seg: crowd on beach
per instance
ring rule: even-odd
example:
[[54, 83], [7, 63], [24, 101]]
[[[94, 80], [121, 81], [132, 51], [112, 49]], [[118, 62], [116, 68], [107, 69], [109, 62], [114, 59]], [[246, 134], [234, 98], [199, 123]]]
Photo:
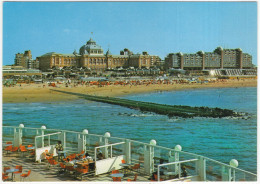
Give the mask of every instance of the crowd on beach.
[[[69, 79], [63, 80], [43, 81], [41, 83], [43, 88], [48, 87], [46, 86], [53, 87], [64, 87], [95, 86], [99, 87], [110, 86], [137, 86], [142, 85], [146, 86], [153, 85], [159, 85], [164, 84], [168, 85], [179, 84], [197, 84], [218, 83], [224, 83], [236, 80], [238, 81], [240, 80], [239, 78], [235, 79], [225, 79], [211, 78], [207, 79], [193, 78], [174, 78], [172, 79], [150, 79], [130, 80], [124, 80], [126, 79], [119, 80], [115, 80], [111, 81], [107, 80], [93, 80], [89, 81], [79, 80], [73, 80]], [[26, 83], [21, 83], [14, 82], [10, 83], [4, 83], [3, 85], [4, 87], [8, 87], [21, 86]], [[28, 84], [32, 84], [35, 82], [29, 82], [31, 83], [27, 83]], [[244, 80], [246, 79], [241, 79]]]

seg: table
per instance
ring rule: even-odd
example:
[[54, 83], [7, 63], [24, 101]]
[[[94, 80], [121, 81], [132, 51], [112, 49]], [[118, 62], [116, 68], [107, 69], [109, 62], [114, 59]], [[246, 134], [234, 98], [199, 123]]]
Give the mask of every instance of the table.
[[66, 153], [68, 151], [62, 150], [64, 151], [58, 151], [58, 154], [62, 153]]
[[165, 175], [175, 175], [177, 173], [173, 172], [164, 172]]
[[173, 175], [173, 179], [176, 175], [176, 173], [174, 172], [169, 171], [165, 171], [164, 174], [165, 175], [169, 176], [169, 180], [170, 178], [171, 180]]
[[[5, 148], [6, 147], [13, 145], [14, 144], [5, 144]], [[7, 153], [11, 150], [7, 150], [7, 152], [5, 153]]]
[[112, 174], [109, 176], [114, 177], [123, 177], [125, 175], [121, 173], [114, 173], [116, 174]]
[[10, 170], [6, 170], [6, 173], [12, 173], [12, 182], [13, 180], [13, 173], [19, 171], [19, 169], [8, 169]]
[[27, 150], [31, 150], [35, 149], [35, 147], [28, 147]]

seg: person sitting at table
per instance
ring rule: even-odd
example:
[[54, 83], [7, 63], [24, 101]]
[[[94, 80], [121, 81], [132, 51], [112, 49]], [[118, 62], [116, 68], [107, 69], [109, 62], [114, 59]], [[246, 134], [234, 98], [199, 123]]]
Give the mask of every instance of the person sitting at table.
[[186, 170], [186, 166], [184, 165], [181, 166], [182, 174], [181, 172], [181, 177], [187, 177], [188, 174]]
[[57, 143], [55, 147], [58, 154], [58, 161], [62, 160], [61, 159], [62, 156], [63, 158], [66, 157], [64, 153], [60, 153], [58, 152], [63, 151], [63, 144], [62, 146], [61, 141], [58, 141], [58, 145]]
[[[164, 175], [164, 172], [168, 169], [164, 167], [160, 167], [160, 175]], [[164, 160], [162, 159], [160, 159], [160, 164], [164, 164]]]
[[90, 157], [89, 153], [86, 152], [85, 155], [85, 157]]
[[104, 157], [102, 153], [103, 152], [99, 152], [97, 156], [97, 159], [100, 160], [104, 159]]

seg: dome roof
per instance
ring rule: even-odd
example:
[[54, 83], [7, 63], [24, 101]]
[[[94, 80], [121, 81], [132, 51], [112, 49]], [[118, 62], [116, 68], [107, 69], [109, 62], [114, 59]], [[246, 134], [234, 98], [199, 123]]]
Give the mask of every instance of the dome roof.
[[91, 37], [89, 41], [87, 41], [86, 45], [96, 45], [96, 43]]
[[91, 38], [90, 38], [89, 42], [88, 40], [86, 44], [81, 47], [79, 51], [80, 55], [91, 54], [103, 54], [103, 50], [101, 46], [97, 45], [95, 41]]

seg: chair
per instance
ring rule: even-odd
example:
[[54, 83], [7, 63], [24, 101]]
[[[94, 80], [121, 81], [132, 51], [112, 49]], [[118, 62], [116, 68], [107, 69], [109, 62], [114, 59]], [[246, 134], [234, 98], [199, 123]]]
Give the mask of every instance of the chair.
[[121, 177], [112, 177], [113, 181], [117, 181], [115, 182], [120, 181], [121, 181]]
[[84, 175], [88, 173], [88, 166], [86, 166], [82, 168], [78, 168], [74, 169], [76, 170], [75, 176], [78, 174], [82, 181]]
[[68, 156], [62, 160], [66, 161], [64, 162], [68, 162], [71, 161], [70, 157]]
[[79, 154], [76, 155], [78, 156], [83, 155], [85, 152], [83, 149]]
[[7, 152], [12, 150], [12, 145], [9, 146], [5, 147], [5, 149], [4, 149], [6, 152], [6, 154], [9, 153]]
[[121, 160], [122, 164], [125, 164], [127, 162], [125, 160]]
[[139, 172], [140, 166], [140, 164], [136, 164], [132, 167], [130, 168], [133, 170], [137, 170], [137, 172]]
[[[75, 174], [75, 170], [74, 166], [69, 166], [65, 165], [65, 168], [68, 173], [71, 174]], [[72, 172], [73, 173], [71, 173], [71, 172]]]
[[20, 146], [20, 150], [24, 157], [24, 153], [28, 151], [27, 150], [25, 146], [21, 145]]
[[32, 156], [36, 155], [35, 154], [35, 150], [34, 150], [29, 154]]
[[[21, 165], [17, 165], [15, 168], [15, 169], [19, 169], [20, 170], [12, 173], [17, 174], [23, 173], [22, 172], [22, 166]], [[14, 176], [15, 178], [15, 175]]]
[[74, 160], [76, 156], [76, 153], [72, 154], [68, 156], [72, 159], [70, 160]]
[[114, 174], [119, 173], [119, 170], [112, 170], [112, 174]]
[[[33, 147], [33, 145], [28, 145], [27, 148]], [[30, 149], [29, 152], [33, 152], [34, 150], [35, 149]]]
[[58, 175], [63, 174], [66, 172], [66, 167], [61, 161], [60, 166], [60, 168], [58, 174]]
[[58, 164], [58, 162], [57, 162], [53, 159], [48, 159], [49, 167], [50, 168], [52, 166], [54, 166]]
[[5, 181], [10, 177], [8, 176], [3, 173], [2, 174], [2, 180]]
[[6, 167], [4, 167], [4, 175], [6, 175], [6, 176], [10, 173], [6, 173], [6, 170], [9, 170], [11, 168], [8, 166]]
[[43, 155], [46, 157], [44, 158], [48, 160], [53, 159], [53, 154], [50, 154], [50, 156], [47, 155], [46, 152], [43, 152]]
[[29, 170], [27, 174], [22, 174], [21, 173], [20, 178], [23, 179], [23, 182], [25, 178], [26, 178], [30, 179], [28, 178], [31, 172], [31, 170]]
[[[157, 174], [154, 174], [154, 179], [156, 180], [150, 180], [153, 181], [158, 181], [158, 177]], [[164, 180], [160, 178], [160, 181], [164, 181]]]
[[138, 180], [137, 179], [138, 174], [135, 174], [135, 176], [133, 180], [129, 179], [126, 180], [129, 182], [134, 181]]
[[14, 152], [18, 152], [19, 147], [12, 147], [12, 148], [11, 152], [14, 153]]

